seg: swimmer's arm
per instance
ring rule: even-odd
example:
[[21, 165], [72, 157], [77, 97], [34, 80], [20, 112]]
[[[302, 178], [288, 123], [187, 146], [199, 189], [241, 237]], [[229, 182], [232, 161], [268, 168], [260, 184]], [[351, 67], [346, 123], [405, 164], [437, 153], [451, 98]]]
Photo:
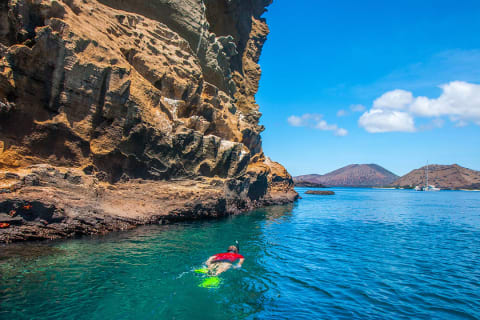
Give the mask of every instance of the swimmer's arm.
[[240, 258], [238, 262], [235, 266], [235, 268], [241, 268], [243, 263], [245, 259], [243, 258], [241, 258], [241, 260]]
[[205, 263], [208, 267], [209, 266], [215, 258], [215, 256], [211, 256]]

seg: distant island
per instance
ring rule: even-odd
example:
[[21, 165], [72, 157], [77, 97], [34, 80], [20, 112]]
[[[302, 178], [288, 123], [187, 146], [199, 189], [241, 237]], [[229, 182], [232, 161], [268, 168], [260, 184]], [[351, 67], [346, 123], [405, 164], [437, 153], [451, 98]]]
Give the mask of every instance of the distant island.
[[[438, 165], [434, 164], [428, 166], [429, 171], [428, 176], [429, 185], [433, 185], [441, 189], [459, 190], [460, 189], [480, 189], [480, 171], [477, 171], [463, 167], [457, 164], [449, 165]], [[417, 186], [425, 186], [426, 182], [426, 166], [416, 169], [396, 180], [392, 185], [394, 187], [415, 188]]]
[[376, 164], [352, 164], [331, 172], [324, 175], [316, 174], [305, 175], [294, 177], [295, 186], [302, 187], [309, 187], [309, 184], [315, 184], [323, 186], [361, 187], [377, 187], [390, 185], [400, 177], [386, 169]]
[[[404, 188], [412, 189], [418, 186], [423, 188], [426, 184], [426, 166], [416, 169], [401, 177], [376, 164], [352, 164], [323, 175], [317, 174], [313, 174], [297, 176], [293, 178], [296, 187], [324, 188], [327, 187], [381, 187]], [[428, 184], [444, 190], [480, 190], [480, 171], [477, 171], [463, 167], [457, 164], [449, 165], [442, 165], [434, 164], [428, 166], [429, 170], [429, 180]]]
[[320, 183], [313, 182], [309, 181], [299, 180], [300, 181], [295, 181], [295, 186], [300, 187], [317, 188], [325, 188], [326, 186]]

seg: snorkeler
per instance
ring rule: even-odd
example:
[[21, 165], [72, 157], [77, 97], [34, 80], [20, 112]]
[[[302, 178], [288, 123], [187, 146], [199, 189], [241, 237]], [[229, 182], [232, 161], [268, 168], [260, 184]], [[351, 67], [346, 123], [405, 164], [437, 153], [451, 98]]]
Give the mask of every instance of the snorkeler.
[[[210, 274], [218, 275], [226, 271], [232, 267], [236, 268], [240, 268], [244, 261], [244, 257], [239, 254], [239, 246], [237, 240], [236, 245], [229, 246], [227, 252], [214, 255], [209, 258], [205, 263], [207, 266]], [[236, 264], [234, 267], [234, 262]]]

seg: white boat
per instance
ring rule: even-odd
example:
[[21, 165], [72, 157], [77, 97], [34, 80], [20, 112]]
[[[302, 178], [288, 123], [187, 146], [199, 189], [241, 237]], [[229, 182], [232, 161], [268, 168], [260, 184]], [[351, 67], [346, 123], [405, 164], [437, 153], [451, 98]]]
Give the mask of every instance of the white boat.
[[433, 185], [428, 185], [428, 186], [423, 188], [423, 191], [439, 191], [442, 189], [438, 188], [437, 188]]
[[440, 191], [440, 189], [435, 187], [434, 185], [429, 185], [428, 182], [428, 178], [429, 166], [427, 161], [426, 174], [426, 182], [425, 187], [421, 190], [426, 191]]
[[416, 191], [440, 191], [441, 189], [433, 185], [429, 185], [428, 182], [428, 180], [429, 166], [427, 161], [426, 172], [426, 178], [425, 185], [424, 187], [418, 186], [417, 186], [413, 189]]

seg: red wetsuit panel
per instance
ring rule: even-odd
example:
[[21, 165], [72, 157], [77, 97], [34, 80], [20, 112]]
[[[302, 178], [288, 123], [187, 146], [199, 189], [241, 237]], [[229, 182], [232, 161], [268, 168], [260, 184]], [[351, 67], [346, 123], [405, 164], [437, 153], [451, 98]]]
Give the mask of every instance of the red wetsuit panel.
[[218, 262], [222, 261], [229, 262], [233, 263], [234, 262], [237, 260], [245, 258], [242, 255], [230, 252], [226, 252], [228, 253], [220, 253], [215, 255], [215, 257], [214, 262]]

